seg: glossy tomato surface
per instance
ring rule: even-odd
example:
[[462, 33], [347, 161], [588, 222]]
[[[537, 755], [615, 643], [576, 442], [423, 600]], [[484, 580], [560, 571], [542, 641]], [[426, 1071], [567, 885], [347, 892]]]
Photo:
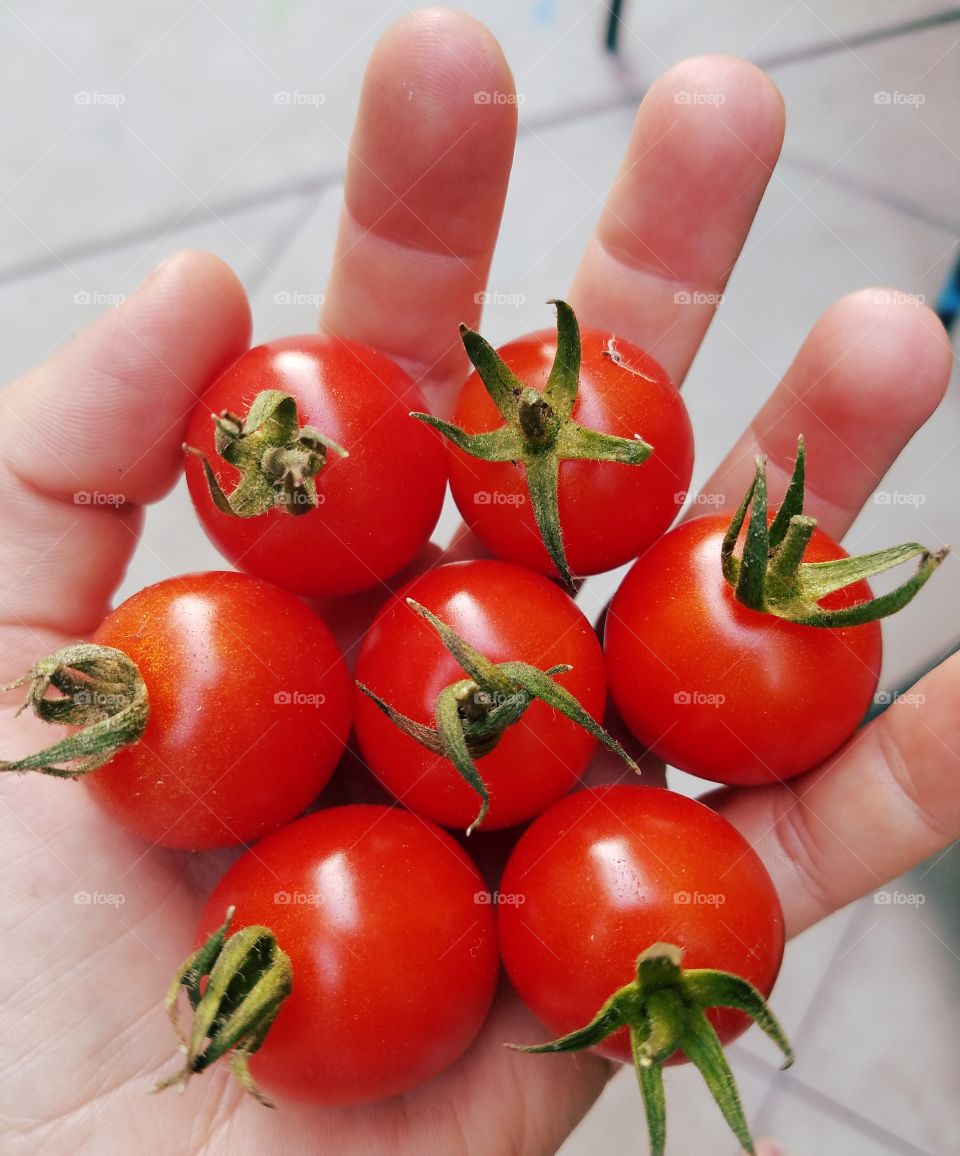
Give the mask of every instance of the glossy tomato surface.
[[[566, 662], [574, 668], [556, 678], [596, 720], [602, 721], [606, 695], [602, 652], [591, 625], [570, 598], [546, 577], [504, 562], [482, 560], [447, 564], [415, 578], [386, 605], [363, 640], [355, 677], [400, 712], [423, 724], [433, 725], [435, 699], [444, 688], [466, 676], [431, 626], [404, 603], [408, 596], [425, 606], [493, 662], [523, 661], [544, 669]], [[490, 793], [490, 809], [483, 826], [488, 829], [509, 826], [532, 817], [570, 789], [589, 760], [596, 742], [587, 732], [536, 700], [516, 723], [508, 728], [492, 751], [476, 760], [476, 766]], [[376, 705], [358, 690], [355, 699], [356, 735], [364, 760], [379, 780], [409, 808], [441, 824], [466, 830], [476, 817], [480, 798], [462, 779], [452, 763], [398, 731]]]
[[408, 416], [411, 410], [425, 410], [424, 399], [408, 375], [389, 359], [359, 343], [318, 334], [276, 340], [249, 350], [214, 383], [195, 408], [187, 430], [187, 444], [204, 452], [225, 492], [233, 489], [241, 475], [215, 452], [212, 414], [226, 410], [244, 417], [260, 390], [288, 392], [297, 402], [300, 425], [311, 425], [350, 453], [345, 459], [331, 452], [316, 479], [318, 507], [297, 517], [277, 507], [260, 516], [241, 519], [219, 511], [212, 501], [199, 457], [187, 454], [186, 471], [191, 496], [205, 531], [224, 556], [241, 569], [305, 596], [346, 594], [373, 586], [410, 563], [430, 537], [441, 510], [447, 475], [447, 453], [441, 438], [430, 428]]
[[294, 595], [242, 574], [211, 571], [167, 580], [140, 591], [112, 612], [97, 631], [93, 641], [124, 651], [138, 667], [149, 691], [150, 715], [143, 738], [83, 780], [97, 801], [122, 824], [152, 842], [185, 849], [203, 849], [252, 841], [298, 815], [317, 795], [333, 773], [349, 733], [352, 689], [342, 656], [325, 624]]
[[[579, 392], [571, 417], [588, 428], [627, 438], [640, 434], [655, 450], [641, 466], [566, 460], [560, 463], [558, 500], [561, 528], [568, 562], [574, 575], [601, 573], [633, 559], [672, 523], [685, 497], [693, 466], [693, 431], [681, 396], [661, 367], [641, 349], [606, 332], [582, 330], [582, 363]], [[451, 489], [463, 518], [495, 555], [551, 575], [556, 573], [534, 521], [523, 465], [482, 462], [451, 446]], [[544, 330], [504, 345], [497, 351], [511, 370], [527, 385], [542, 391], [548, 377], [556, 350], [556, 332]], [[470, 434], [493, 430], [504, 421], [476, 372], [467, 379], [458, 400], [453, 422]]]
[[[740, 605], [721, 573], [721, 542], [730, 520], [718, 515], [686, 522], [662, 538], [632, 567], [610, 605], [604, 633], [609, 688], [619, 711], [634, 736], [670, 764], [705, 778], [729, 784], [761, 784], [789, 778], [818, 765], [850, 736], [863, 719], [876, 691], [882, 652], [880, 624], [835, 628], [800, 626]], [[812, 563], [846, 556], [843, 550], [818, 529], [812, 537], [805, 558]], [[871, 597], [867, 583], [859, 583], [824, 600], [825, 607], [848, 605]]]
[[[504, 871], [497, 910], [503, 960], [512, 983], [525, 1003], [555, 1037], [588, 1024], [615, 990], [635, 979], [637, 955], [655, 943], [669, 942], [683, 950], [683, 967], [716, 969], [742, 975], [767, 997], [778, 974], [784, 945], [783, 915], [773, 883], [759, 858], [736, 828], [703, 804], [661, 787], [619, 786], [577, 791], [538, 818], [521, 837]], [[724, 1009], [708, 1013], [723, 1043], [738, 1037], [750, 1024], [742, 1013]], [[621, 1062], [630, 1060], [628, 1033], [621, 1029], [597, 1050]]]
[[354, 805], [315, 812], [267, 838], [236, 862], [211, 895], [200, 921], [198, 943], [203, 941], [222, 923], [228, 906], [237, 906], [231, 930], [254, 924], [268, 926], [292, 962], [293, 986], [260, 1051], [251, 1059], [251, 1074], [267, 1094], [331, 1106], [361, 1103], [396, 1095], [434, 1077], [460, 1056], [481, 1028], [493, 997], [499, 969], [493, 911], [482, 877], [464, 851], [445, 833], [400, 808]]

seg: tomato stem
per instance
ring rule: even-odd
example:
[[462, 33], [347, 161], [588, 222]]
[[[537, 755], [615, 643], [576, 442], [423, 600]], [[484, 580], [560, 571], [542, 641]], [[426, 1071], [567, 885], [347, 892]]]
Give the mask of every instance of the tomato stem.
[[483, 461], [523, 463], [534, 516], [544, 545], [559, 574], [571, 588], [574, 582], [566, 557], [558, 504], [559, 465], [563, 460], [588, 460], [633, 465], [642, 464], [654, 450], [639, 436], [624, 438], [579, 426], [571, 417], [578, 393], [581, 358], [580, 331], [573, 308], [557, 299], [557, 346], [552, 369], [542, 392], [528, 386], [511, 371], [490, 344], [463, 324], [459, 331], [468, 356], [505, 422], [493, 431], [471, 435], [451, 423], [417, 411], [410, 415], [436, 428], [462, 451]]
[[[802, 561], [817, 524], [816, 519], [803, 514], [805, 467], [804, 439], [798, 436], [796, 464], [785, 498], [773, 522], [768, 522], [765, 458], [757, 457], [755, 476], [724, 537], [721, 550], [722, 570], [738, 601], [752, 609], [804, 625], [834, 627], [861, 625], [887, 616], [909, 604], [950, 551], [948, 547], [934, 552], [918, 543], [906, 543], [868, 554], [815, 563]], [[913, 574], [892, 591], [846, 607], [826, 610], [819, 602], [830, 594], [917, 557], [921, 560]], [[741, 558], [733, 552], [745, 522], [746, 532]]]
[[584, 708], [577, 699], [553, 678], [574, 669], [565, 663], [543, 670], [518, 660], [494, 664], [424, 606], [407, 597], [407, 605], [430, 624], [469, 678], [453, 683], [438, 694], [434, 709], [434, 727], [426, 726], [397, 711], [363, 683], [357, 682], [358, 688], [373, 701], [398, 729], [432, 752], [446, 757], [480, 798], [480, 809], [466, 833], [481, 825], [489, 810], [489, 792], [474, 761], [493, 750], [508, 727], [515, 723], [537, 698], [587, 731], [625, 761], [639, 775], [640, 768], [621, 745]]
[[[245, 1091], [267, 1107], [273, 1106], [256, 1085], [249, 1072], [249, 1059], [262, 1045], [282, 1005], [292, 989], [293, 973], [289, 957], [281, 950], [270, 928], [254, 925], [228, 935], [234, 907], [228, 908], [224, 922], [197, 951], [188, 957], [174, 976], [165, 998], [165, 1009], [186, 1057], [182, 1068], [156, 1083], [154, 1092], [176, 1085], [184, 1087], [192, 1075], [198, 1074], [225, 1055], [232, 1073]], [[178, 1007], [181, 987], [185, 990], [194, 1015], [189, 1033], [185, 1033], [180, 1022]]]
[[212, 500], [221, 513], [240, 518], [257, 517], [276, 507], [294, 516], [307, 514], [318, 506], [315, 478], [326, 466], [328, 451], [347, 458], [349, 452], [311, 426], [300, 427], [296, 399], [278, 390], [264, 390], [257, 394], [244, 419], [227, 411], [210, 415], [215, 425], [214, 445], [218, 455], [241, 473], [241, 480], [228, 495], [221, 487], [206, 456], [198, 449], [184, 444], [184, 451], [200, 458]]
[[[120, 650], [88, 643], [81, 643], [64, 648], [38, 663], [19, 679], [0, 690], [10, 690], [29, 683], [28, 693], [17, 714], [30, 708], [37, 717], [48, 723], [82, 728], [75, 733], [34, 754], [12, 761], [0, 761], [0, 771], [21, 772], [32, 770], [55, 777], [76, 779], [106, 764], [122, 748], [141, 739], [149, 716], [149, 703], [146, 685], [135, 664]], [[59, 692], [58, 696], [47, 698], [50, 687]]]
[[529, 1046], [507, 1045], [525, 1053], [558, 1053], [594, 1047], [621, 1028], [628, 1031], [637, 1079], [644, 1102], [652, 1156], [664, 1156], [666, 1133], [666, 1117], [661, 1066], [679, 1050], [698, 1067], [727, 1123], [747, 1153], [755, 1151], [736, 1085], [718, 1037], [705, 1013], [707, 1008], [732, 1007], [750, 1016], [777, 1045], [785, 1057], [783, 1068], [791, 1066], [795, 1055], [783, 1031], [760, 992], [742, 978], [731, 973], [705, 969], [687, 970], [681, 966], [681, 950], [673, 945], [658, 942], [637, 956], [635, 979], [614, 993], [588, 1025], [551, 1042]]

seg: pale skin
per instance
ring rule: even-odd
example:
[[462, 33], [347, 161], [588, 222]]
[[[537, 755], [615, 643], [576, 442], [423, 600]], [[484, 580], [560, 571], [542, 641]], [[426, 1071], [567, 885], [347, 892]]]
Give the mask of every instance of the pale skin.
[[[238, 1091], [224, 1071], [205, 1074], [183, 1095], [146, 1096], [144, 1091], [173, 1058], [173, 1038], [161, 1010], [161, 993], [192, 941], [196, 916], [221, 863], [148, 848], [100, 815], [80, 786], [10, 775], [0, 798], [5, 893], [0, 918], [5, 964], [0, 1010], [0, 1147], [12, 1156], [40, 1150], [97, 1152], [425, 1154], [488, 1156], [551, 1154], [595, 1100], [611, 1071], [595, 1056], [530, 1057], [502, 1046], [546, 1038], [505, 986], [481, 1036], [463, 1059], [431, 1085], [373, 1107], [329, 1111], [289, 1103], [269, 1112]], [[169, 259], [132, 297], [0, 396], [0, 683], [69, 641], [89, 635], [104, 615], [135, 546], [145, 506], [166, 493], [180, 471], [183, 426], [196, 397], [249, 342], [250, 314], [244, 291], [230, 270], [210, 254], [190, 252]], [[515, 105], [473, 103], [475, 90], [511, 93], [514, 81], [495, 41], [473, 19], [440, 10], [408, 15], [384, 35], [369, 64], [351, 148], [342, 220], [321, 326], [380, 348], [422, 379], [435, 406], [445, 405], [466, 371], [456, 325], [480, 323], [474, 295], [485, 287], [515, 144]], [[680, 383], [712, 318], [712, 305], [676, 305], [677, 287], [716, 295], [727, 280], [781, 147], [784, 111], [778, 92], [756, 67], [733, 58], [703, 57], [678, 65], [657, 81], [639, 110], [622, 169], [568, 292], [582, 324], [606, 328], [648, 349]], [[776, 880], [792, 935], [923, 860], [960, 834], [960, 798], [956, 791], [960, 656], [925, 676], [922, 706], [893, 706], [826, 765], [787, 786], [723, 793], [715, 803], [755, 846]], [[897, 454], [941, 400], [951, 366], [948, 340], [932, 312], [866, 290], [838, 300], [816, 323], [783, 380], [707, 486], [735, 504], [749, 481], [756, 453], [767, 454], [773, 494], [782, 492], [800, 428], [816, 470], [807, 505], [829, 533], [840, 538]], [[15, 695], [5, 695], [0, 750], [9, 759], [50, 738], [27, 720], [12, 721]], [[119, 511], [73, 505], [76, 490], [123, 491], [129, 504]], [[78, 890], [125, 894], [123, 907], [76, 905]], [[679, 89], [725, 94], [724, 103], [673, 102]]]

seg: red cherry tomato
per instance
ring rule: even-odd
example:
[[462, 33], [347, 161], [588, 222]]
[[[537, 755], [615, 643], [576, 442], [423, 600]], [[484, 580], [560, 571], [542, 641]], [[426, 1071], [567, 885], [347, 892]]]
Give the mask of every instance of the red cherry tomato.
[[[631, 733], [668, 763], [705, 778], [729, 784], [761, 784], [790, 778], [819, 764], [845, 741], [863, 719], [877, 687], [882, 649], [879, 623], [840, 628], [804, 626], [749, 609], [737, 601], [721, 570], [721, 543], [730, 518], [718, 515], [688, 521], [662, 538], [632, 567], [610, 605], [604, 634], [610, 692]], [[826, 534], [815, 530], [804, 561], [819, 562], [847, 556]], [[832, 609], [870, 598], [869, 586], [863, 581], [829, 596], [822, 604]]]
[[424, 409], [424, 399], [408, 375], [386, 357], [356, 342], [317, 334], [276, 340], [249, 350], [212, 385], [194, 411], [187, 430], [187, 444], [204, 453], [225, 492], [234, 488], [241, 474], [215, 452], [212, 413], [230, 412], [244, 417], [261, 390], [277, 390], [295, 397], [300, 426], [309, 425], [348, 451], [346, 459], [331, 452], [315, 479], [319, 506], [297, 517], [278, 506], [259, 516], [240, 518], [223, 512], [213, 503], [199, 456], [187, 455], [186, 474], [192, 499], [206, 533], [231, 564], [295, 592], [310, 596], [346, 594], [374, 586], [411, 562], [430, 537], [442, 506], [447, 474], [447, 454], [441, 438], [425, 425], [409, 418], [409, 411]]
[[[637, 955], [657, 942], [668, 942], [682, 949], [684, 968], [711, 968], [740, 975], [768, 996], [779, 970], [784, 944], [783, 916], [773, 883], [758, 856], [736, 829], [705, 805], [663, 788], [623, 786], [578, 791], [557, 803], [532, 824], [517, 843], [504, 872], [497, 907], [503, 961], [517, 993], [555, 1037], [587, 1025], [612, 994], [635, 977]], [[738, 1037], [750, 1023], [742, 1013], [722, 1008], [707, 1013], [723, 1043]], [[631, 1057], [626, 1030], [620, 1029], [596, 1050], [611, 1058], [628, 1062]]]
[[[582, 361], [579, 390], [571, 417], [585, 427], [629, 439], [639, 434], [655, 451], [642, 465], [566, 460], [559, 463], [559, 514], [567, 560], [573, 574], [586, 575], [603, 572], [631, 560], [649, 546], [673, 522], [690, 481], [693, 462], [693, 432], [683, 401], [663, 369], [643, 350], [600, 330], [581, 330]], [[451, 490], [464, 520], [495, 555], [551, 575], [557, 572], [546, 551], [532, 513], [524, 468], [518, 464], [483, 462], [451, 446]], [[504, 362], [526, 384], [542, 392], [552, 366], [557, 344], [555, 331], [543, 330], [515, 340], [497, 349]], [[504, 421], [475, 371], [461, 390], [453, 421], [469, 435], [494, 430]]]
[[355, 805], [320, 811], [290, 825], [260, 843], [236, 862], [211, 895], [200, 920], [198, 941], [202, 942], [222, 923], [228, 906], [236, 906], [231, 932], [253, 924], [269, 927], [292, 962], [293, 988], [249, 1067], [254, 1080], [269, 1094], [331, 1106], [361, 1103], [396, 1095], [436, 1076], [464, 1052], [483, 1024], [495, 990], [499, 967], [493, 914], [485, 884], [469, 857], [446, 833], [398, 808]]
[[298, 815], [326, 785], [341, 755], [350, 728], [351, 692], [345, 663], [326, 625], [295, 596], [243, 574], [210, 572], [171, 579], [144, 589], [113, 610], [95, 634], [94, 642], [124, 651], [136, 664], [147, 686], [151, 713], [142, 740], [119, 751], [110, 762], [83, 779], [96, 800], [122, 824], [153, 843], [188, 849], [203, 849], [251, 841]]
[[[548, 578], [501, 561], [471, 561], [444, 565], [417, 577], [390, 601], [372, 625], [362, 645], [355, 676], [398, 711], [426, 725], [433, 725], [435, 701], [441, 690], [466, 676], [431, 626], [404, 603], [408, 596], [425, 606], [493, 662], [523, 661], [543, 669], [566, 662], [574, 668], [556, 678], [596, 720], [602, 721], [605, 699], [602, 653], [593, 628], [572, 600]], [[596, 741], [584, 730], [540, 701], [534, 701], [516, 723], [506, 729], [495, 748], [474, 763], [490, 792], [490, 807], [483, 829], [509, 826], [527, 820], [567, 792], [587, 765]], [[355, 700], [356, 737], [365, 761], [384, 786], [411, 809], [443, 825], [464, 829], [477, 817], [478, 796], [446, 758], [433, 753], [397, 729], [372, 701], [358, 691]]]

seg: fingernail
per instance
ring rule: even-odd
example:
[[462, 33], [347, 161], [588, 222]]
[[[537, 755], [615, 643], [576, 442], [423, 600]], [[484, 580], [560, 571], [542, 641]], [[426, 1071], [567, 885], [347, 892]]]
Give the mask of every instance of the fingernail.
[[765, 1138], [757, 1142], [756, 1149], [756, 1156], [788, 1156], [787, 1152], [778, 1141], [771, 1139]]

